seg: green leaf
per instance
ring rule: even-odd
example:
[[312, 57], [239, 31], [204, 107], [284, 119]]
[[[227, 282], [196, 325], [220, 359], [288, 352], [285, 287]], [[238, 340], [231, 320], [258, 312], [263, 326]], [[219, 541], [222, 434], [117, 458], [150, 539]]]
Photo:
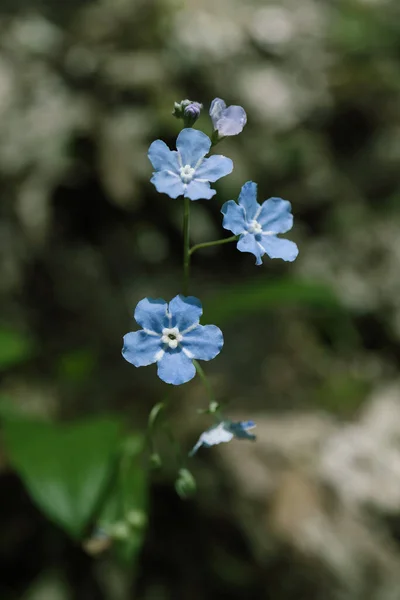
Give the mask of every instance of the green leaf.
[[0, 369], [6, 369], [25, 361], [33, 356], [33, 342], [28, 336], [13, 330], [4, 328], [0, 328]]
[[112, 531], [114, 526], [125, 523], [128, 533], [124, 539], [117, 540], [114, 545], [115, 553], [122, 563], [131, 563], [142, 546], [147, 518], [148, 490], [148, 482], [147, 471], [142, 460], [145, 437], [139, 434], [135, 434], [126, 439], [121, 454], [119, 468], [112, 486], [101, 510], [98, 520], [99, 525], [107, 531]]
[[58, 425], [18, 419], [5, 420], [3, 427], [5, 446], [10, 460], [22, 479], [33, 499], [48, 517], [65, 529], [69, 534], [78, 539], [91, 518], [110, 480], [120, 439], [121, 422], [114, 418], [97, 418], [78, 422], [68, 425]]
[[334, 307], [342, 310], [339, 302], [332, 289], [325, 285], [291, 278], [283, 278], [274, 281], [258, 283], [252, 283], [246, 286], [233, 286], [228, 288], [209, 299], [205, 310], [207, 321], [221, 323], [243, 314], [247, 314], [251, 311], [263, 311], [286, 305], [301, 305], [309, 307]]

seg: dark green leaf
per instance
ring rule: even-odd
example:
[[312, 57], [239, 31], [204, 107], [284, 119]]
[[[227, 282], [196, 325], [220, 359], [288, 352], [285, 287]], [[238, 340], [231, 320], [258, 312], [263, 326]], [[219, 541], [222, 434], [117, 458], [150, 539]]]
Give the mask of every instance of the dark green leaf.
[[48, 516], [73, 536], [79, 539], [104, 493], [114, 467], [116, 454], [120, 439], [120, 422], [114, 418], [97, 418], [79, 422], [65, 426], [17, 419], [5, 420], [3, 427], [6, 450], [12, 463], [24, 482], [33, 499]]

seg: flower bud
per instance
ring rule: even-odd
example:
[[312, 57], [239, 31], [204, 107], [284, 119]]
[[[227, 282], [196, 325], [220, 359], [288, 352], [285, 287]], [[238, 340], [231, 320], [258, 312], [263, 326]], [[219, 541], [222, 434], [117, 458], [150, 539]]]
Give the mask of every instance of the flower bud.
[[178, 477], [175, 483], [175, 489], [177, 493], [181, 499], [187, 499], [194, 495], [196, 491], [196, 482], [192, 474], [187, 469], [183, 468], [179, 470]]
[[147, 523], [147, 519], [146, 515], [143, 511], [139, 510], [131, 510], [127, 515], [127, 520], [130, 525], [134, 528], [138, 529], [142, 529]]
[[191, 127], [196, 121], [199, 118], [202, 107], [201, 103], [185, 99], [179, 103], [175, 102], [174, 107], [173, 116], [184, 121], [184, 127]]
[[149, 459], [150, 465], [151, 468], [156, 470], [157, 469], [161, 468], [162, 464], [161, 458], [159, 454], [155, 452], [151, 454]]
[[185, 127], [191, 127], [196, 122], [200, 115], [202, 107], [202, 104], [197, 102], [193, 102], [187, 106], [184, 110], [184, 121]]

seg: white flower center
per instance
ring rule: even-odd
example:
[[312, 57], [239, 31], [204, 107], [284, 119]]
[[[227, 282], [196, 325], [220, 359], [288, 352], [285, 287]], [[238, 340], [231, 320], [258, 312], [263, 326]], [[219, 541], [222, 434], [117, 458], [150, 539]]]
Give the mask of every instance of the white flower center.
[[188, 184], [192, 179], [195, 172], [195, 169], [193, 168], [189, 165], [184, 165], [186, 166], [180, 167], [180, 176], [183, 182], [183, 183]]
[[252, 234], [261, 234], [262, 232], [262, 227], [258, 222], [258, 221], [253, 219], [250, 223], [248, 228], [247, 231]]
[[183, 337], [180, 333], [177, 327], [172, 328], [164, 328], [162, 331], [162, 337], [161, 339], [162, 343], [168, 345], [172, 349], [177, 349], [178, 343], [182, 341]]

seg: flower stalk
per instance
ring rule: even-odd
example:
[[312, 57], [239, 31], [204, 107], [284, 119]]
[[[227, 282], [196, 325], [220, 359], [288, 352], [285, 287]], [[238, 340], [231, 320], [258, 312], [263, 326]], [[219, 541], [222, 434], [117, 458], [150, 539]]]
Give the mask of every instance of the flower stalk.
[[195, 251], [200, 249], [214, 246], [236, 241], [238, 240], [240, 236], [239, 235], [235, 235], [228, 238], [207, 242], [197, 244], [191, 248], [190, 247], [189, 253], [190, 255], [194, 253]]
[[190, 269], [190, 206], [190, 202], [189, 198], [185, 197], [184, 200], [183, 228], [184, 245], [183, 258], [183, 293], [186, 297], [188, 294], [189, 285]]

